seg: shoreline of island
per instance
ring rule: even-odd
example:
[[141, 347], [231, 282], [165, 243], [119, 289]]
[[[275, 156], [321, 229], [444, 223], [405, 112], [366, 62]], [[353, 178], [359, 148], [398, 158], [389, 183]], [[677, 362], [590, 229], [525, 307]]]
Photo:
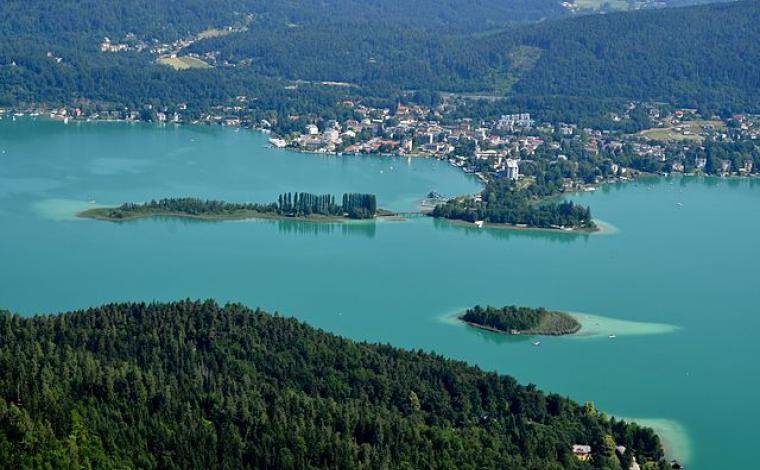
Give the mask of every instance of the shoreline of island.
[[513, 305], [498, 307], [476, 305], [457, 315], [459, 321], [471, 327], [495, 333], [513, 336], [566, 336], [578, 334], [583, 329], [583, 324], [569, 313], [558, 311], [552, 311], [542, 308], [522, 307]]
[[682, 329], [678, 326], [670, 324], [635, 321], [571, 311], [559, 311], [570, 316], [582, 326], [576, 333], [563, 335], [535, 334], [528, 334], [512, 335], [506, 332], [494, 328], [484, 327], [478, 324], [471, 324], [461, 319], [466, 310], [460, 308], [438, 317], [443, 323], [449, 324], [484, 332], [497, 334], [504, 337], [513, 337], [517, 339], [521, 337], [540, 336], [562, 336], [572, 340], [614, 339], [620, 337], [669, 334], [675, 333]]
[[285, 193], [280, 195], [277, 202], [266, 204], [238, 203], [192, 198], [169, 198], [137, 204], [127, 203], [113, 207], [96, 207], [77, 212], [75, 217], [114, 222], [122, 222], [157, 217], [181, 218], [205, 221], [235, 221], [253, 219], [302, 221], [316, 223], [341, 223], [364, 220], [371, 221], [380, 218], [397, 218], [398, 214], [376, 207], [376, 196], [370, 194], [352, 193], [343, 195], [342, 203], [338, 203], [335, 197], [329, 194], [319, 195], [307, 193]]
[[542, 232], [547, 233], [559, 233], [571, 235], [583, 235], [602, 234], [607, 233], [604, 228], [597, 225], [593, 227], [574, 227], [570, 228], [552, 227], [544, 227], [532, 226], [524, 224], [517, 224], [495, 223], [484, 222], [480, 225], [478, 221], [474, 222], [458, 219], [451, 219], [443, 217], [437, 217], [429, 215], [435, 219], [445, 221], [453, 225], [476, 229], [490, 229], [514, 231]]
[[573, 332], [551, 332], [547, 331], [537, 332], [525, 332], [527, 331], [512, 332], [506, 331], [472, 322], [469, 322], [459, 317], [457, 319], [467, 326], [489, 332], [510, 336], [570, 336], [579, 334], [582, 328], [582, 325], [578, 326], [577, 330]]
[[144, 219], [159, 218], [178, 218], [212, 222], [255, 220], [266, 220], [293, 221], [313, 223], [331, 223], [338, 224], [368, 220], [397, 217], [395, 214], [377, 215], [372, 219], [354, 219], [342, 216], [322, 216], [318, 215], [300, 216], [293, 216], [252, 211], [236, 214], [192, 214], [180, 212], [157, 212], [137, 214], [132, 214], [122, 217], [112, 217], [102, 212], [117, 209], [119, 207], [100, 207], [79, 212], [74, 215], [78, 218], [115, 222], [126, 222]]

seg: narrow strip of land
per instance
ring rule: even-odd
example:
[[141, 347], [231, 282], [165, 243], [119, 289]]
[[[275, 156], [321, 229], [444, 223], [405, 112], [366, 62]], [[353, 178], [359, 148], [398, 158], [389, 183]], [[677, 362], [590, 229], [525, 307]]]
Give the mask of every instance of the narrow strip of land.
[[376, 197], [370, 194], [351, 193], [343, 195], [340, 205], [332, 195], [318, 195], [307, 193], [285, 193], [280, 195], [277, 202], [268, 204], [246, 203], [233, 203], [211, 200], [203, 200], [195, 198], [172, 198], [157, 200], [139, 204], [127, 203], [117, 207], [100, 207], [78, 212], [77, 217], [111, 221], [124, 221], [154, 217], [178, 217], [212, 221], [237, 220], [256, 218], [273, 219], [296, 219], [317, 222], [341, 222], [349, 220], [361, 220], [395, 215], [393, 213], [377, 208]]

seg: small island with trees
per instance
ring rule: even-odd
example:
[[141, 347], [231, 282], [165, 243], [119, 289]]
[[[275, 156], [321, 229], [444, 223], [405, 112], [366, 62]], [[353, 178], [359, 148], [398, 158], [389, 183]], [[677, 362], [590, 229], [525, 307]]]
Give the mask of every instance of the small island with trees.
[[490, 306], [484, 307], [478, 305], [468, 310], [458, 318], [469, 326], [495, 332], [516, 335], [537, 335], [554, 336], [575, 334], [582, 328], [581, 323], [567, 313], [547, 310], [543, 308], [536, 308], [512, 306], [507, 306], [499, 308]]
[[590, 209], [568, 201], [556, 201], [562, 193], [561, 180], [549, 180], [541, 176], [534, 181], [520, 182], [507, 179], [497, 179], [489, 181], [480, 195], [475, 197], [458, 197], [436, 206], [429, 215], [434, 217], [498, 227], [523, 228], [591, 233], [599, 230], [592, 217]]
[[377, 208], [376, 197], [371, 194], [350, 193], [343, 195], [341, 203], [337, 203], [335, 197], [329, 194], [319, 195], [308, 193], [288, 193], [280, 194], [277, 202], [267, 204], [249, 203], [235, 203], [213, 200], [204, 200], [196, 198], [168, 198], [139, 204], [127, 203], [117, 207], [108, 207], [94, 208], [78, 213], [78, 217], [112, 221], [122, 221], [152, 217], [183, 217], [204, 220], [237, 220], [253, 218], [278, 218], [285, 219], [296, 218], [302, 220], [322, 222], [338, 222], [346, 220], [372, 219], [378, 216], [388, 216], [394, 214]]

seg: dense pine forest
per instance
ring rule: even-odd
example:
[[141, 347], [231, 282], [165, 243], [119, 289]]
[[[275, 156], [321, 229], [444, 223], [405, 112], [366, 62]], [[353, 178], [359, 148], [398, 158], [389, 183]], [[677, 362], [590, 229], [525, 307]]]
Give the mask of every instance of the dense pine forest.
[[[605, 418], [590, 405], [581, 406], [562, 397], [517, 384], [513, 379], [430, 354], [349, 341], [314, 329], [302, 323], [234, 305], [220, 306], [213, 302], [184, 301], [175, 303], [140, 303], [112, 304], [71, 313], [24, 318], [6, 313], [0, 314], [0, 456], [1, 468], [149, 468], [176, 469], [199, 468], [372, 468], [617, 469], [634, 454], [645, 468], [664, 468], [659, 440], [650, 429]], [[583, 463], [572, 454], [572, 444], [591, 444], [594, 460]], [[627, 447], [625, 455], [615, 456], [615, 443]]]

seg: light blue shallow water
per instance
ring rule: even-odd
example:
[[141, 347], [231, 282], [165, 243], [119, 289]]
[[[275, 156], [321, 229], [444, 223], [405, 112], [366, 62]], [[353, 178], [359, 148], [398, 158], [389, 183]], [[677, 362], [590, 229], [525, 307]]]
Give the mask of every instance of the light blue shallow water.
[[[203, 128], [162, 128], [102, 123], [82, 126], [0, 120], [0, 306], [25, 314], [60, 311], [120, 300], [167, 300], [189, 297], [236, 301], [298, 317], [316, 326], [347, 337], [433, 351], [516, 376], [520, 380], [585, 401], [618, 416], [645, 418], [668, 432], [671, 449], [693, 469], [750, 468], [760, 410], [753, 404], [760, 382], [757, 291], [760, 250], [756, 235], [760, 229], [760, 189], [756, 182], [685, 178], [613, 186], [575, 198], [592, 206], [594, 215], [617, 228], [612, 234], [587, 236], [473, 229], [425, 218], [394, 222], [323, 225], [297, 222], [255, 221], [214, 223], [154, 219], [118, 224], [70, 218], [80, 208], [170, 196], [192, 196], [238, 201], [270, 201], [283, 191], [377, 193], [381, 207], [410, 211], [432, 189], [448, 194], [475, 193], [477, 182], [444, 163], [425, 160], [304, 155], [265, 149], [266, 138], [253, 132]], [[590, 320], [600, 336], [583, 338], [545, 338], [537, 349], [525, 338], [514, 339], [465, 328], [447, 317], [476, 303], [541, 306], [604, 317]]]

